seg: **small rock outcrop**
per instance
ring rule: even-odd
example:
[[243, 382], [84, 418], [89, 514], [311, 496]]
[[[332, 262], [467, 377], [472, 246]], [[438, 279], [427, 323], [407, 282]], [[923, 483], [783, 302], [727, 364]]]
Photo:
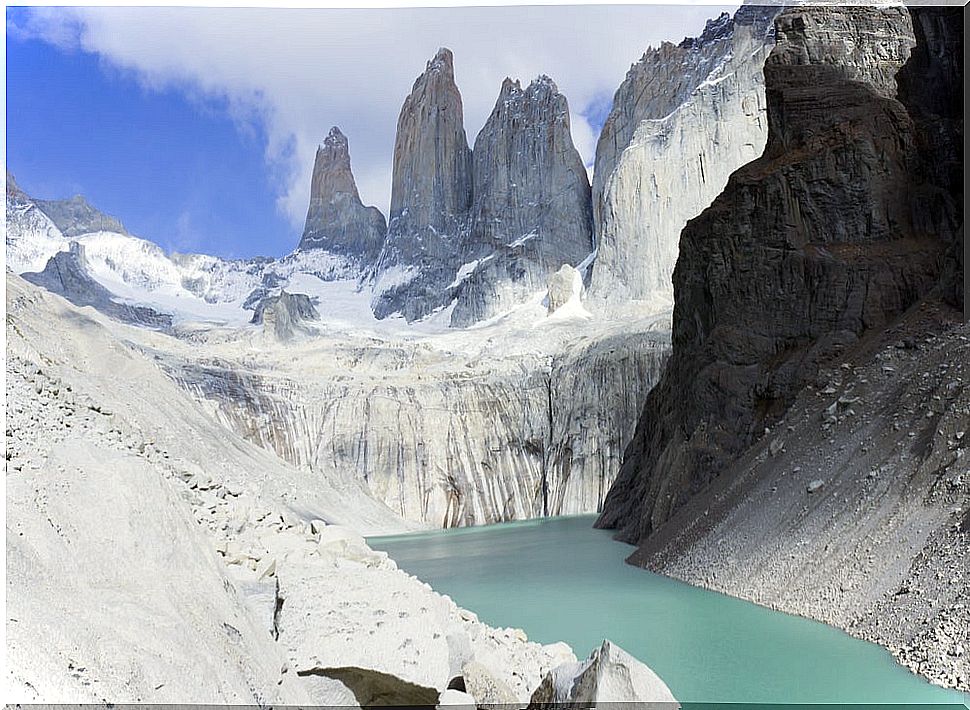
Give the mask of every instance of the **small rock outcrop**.
[[568, 103], [549, 76], [540, 76], [523, 89], [519, 81], [504, 80], [497, 102], [474, 144], [473, 174], [474, 198], [461, 261], [471, 266], [458, 284], [458, 297], [451, 321], [453, 326], [465, 326], [509, 308], [545, 286], [546, 279], [564, 264], [577, 265], [592, 252], [592, 207], [589, 182], [582, 160], [571, 140]]
[[387, 237], [377, 266], [373, 310], [380, 319], [398, 311], [410, 321], [423, 316], [439, 305], [441, 285], [446, 284], [454, 268], [460, 230], [472, 199], [472, 153], [465, 136], [461, 95], [455, 82], [452, 51], [441, 48], [415, 82], [402, 107], [398, 122], [393, 161], [392, 193]]
[[104, 231], [127, 235], [129, 234], [122, 223], [117, 218], [106, 214], [89, 204], [83, 195], [77, 195], [67, 200], [34, 200], [37, 205], [54, 223], [66, 237], [75, 237], [90, 233]]
[[627, 704], [644, 703], [659, 710], [676, 710], [680, 706], [667, 686], [650, 668], [611, 642], [607, 640], [584, 661], [560, 665], [548, 673], [533, 694], [529, 706], [529, 710], [541, 710], [547, 708], [584, 708], [595, 707], [599, 704], [623, 703]]
[[631, 300], [669, 302], [672, 292], [671, 276], [678, 253], [679, 234], [689, 219], [701, 213], [723, 189], [731, 172], [761, 155], [767, 136], [762, 67], [773, 43], [772, 20], [779, 8], [743, 5], [732, 18], [726, 13], [708, 22], [704, 32], [677, 45], [666, 43], [648, 51], [630, 70], [615, 95], [612, 108], [598, 140], [592, 189], [597, 250], [590, 286], [592, 298], [610, 304], [621, 304]]
[[292, 293], [280, 289], [278, 293], [265, 296], [257, 303], [251, 320], [252, 324], [263, 325], [264, 332], [272, 332], [278, 340], [290, 340], [300, 334], [308, 334], [311, 330], [307, 323], [319, 320], [320, 316], [310, 297], [304, 294]]
[[[769, 137], [764, 156], [734, 173], [722, 195], [683, 231], [674, 281], [673, 351], [666, 372], [649, 397], [598, 525], [620, 529], [619, 537], [635, 543], [651, 533], [777, 421], [820, 368], [871, 329], [881, 328], [939, 286], [947, 246], [962, 233], [962, 204], [953, 181], [941, 179], [932, 163], [935, 157], [910, 109], [899, 100], [893, 79], [938, 64], [906, 65], [915, 42], [910, 12], [902, 7], [830, 7], [789, 8], [776, 18], [777, 43], [765, 66]], [[959, 107], [959, 89], [945, 93]]]
[[350, 258], [366, 266], [373, 266], [380, 252], [386, 231], [385, 219], [377, 208], [364, 206], [360, 198], [351, 168], [348, 140], [335, 125], [317, 150], [312, 176], [309, 207], [304, 230], [298, 249], [321, 249]]
[[547, 311], [550, 315], [574, 298], [579, 298], [582, 290], [582, 278], [580, 272], [568, 264], [565, 264], [548, 278], [547, 287]]

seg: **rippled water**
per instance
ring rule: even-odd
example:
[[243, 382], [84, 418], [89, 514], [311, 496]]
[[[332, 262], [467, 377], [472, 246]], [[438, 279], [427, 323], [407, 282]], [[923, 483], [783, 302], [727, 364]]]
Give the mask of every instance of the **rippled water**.
[[953, 704], [961, 707], [970, 700], [966, 695], [935, 687], [896, 664], [885, 649], [853, 638], [831, 627], [688, 585], [626, 565], [623, 561], [633, 548], [612, 540], [609, 532], [592, 529], [593, 517], [581, 516], [369, 539], [371, 546], [386, 551], [404, 568], [492, 625], [524, 628], [531, 639], [542, 642], [567, 641], [581, 658], [607, 637], [646, 663], [660, 675], [683, 704], [722, 703]]

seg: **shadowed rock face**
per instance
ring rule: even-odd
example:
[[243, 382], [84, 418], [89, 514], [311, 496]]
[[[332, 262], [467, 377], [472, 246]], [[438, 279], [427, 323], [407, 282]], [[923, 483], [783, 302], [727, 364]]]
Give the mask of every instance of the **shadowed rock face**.
[[772, 20], [780, 9], [745, 5], [732, 17], [725, 13], [708, 23], [703, 33], [678, 45], [667, 43], [649, 51], [631, 68], [614, 96], [613, 106], [598, 140], [592, 190], [597, 250], [591, 281], [591, 295], [598, 301], [616, 303], [660, 297], [669, 302], [680, 232], [689, 219], [697, 216], [722, 191], [733, 171], [762, 154], [767, 135], [762, 67], [773, 43]]
[[89, 204], [83, 196], [78, 195], [68, 200], [33, 200], [39, 209], [45, 213], [67, 238], [74, 237], [89, 233], [103, 231], [113, 232], [128, 235], [127, 231], [120, 220], [110, 215], [105, 214]]
[[367, 266], [374, 264], [382, 246], [386, 230], [385, 218], [377, 208], [364, 206], [360, 199], [351, 168], [348, 141], [337, 127], [333, 127], [316, 154], [311, 185], [310, 203], [303, 235], [298, 248], [303, 250], [318, 248], [352, 258]]
[[[896, 97], [892, 79], [907, 60], [914, 43], [913, 26], [906, 8], [817, 7], [787, 9], [776, 21], [777, 43], [765, 66], [769, 127], [768, 145], [762, 157], [736, 172], [715, 202], [683, 230], [674, 280], [673, 352], [664, 376], [648, 398], [619, 476], [606, 501], [598, 526], [619, 528], [622, 540], [640, 541], [709, 482], [781, 416], [818, 367], [869, 330], [886, 324], [938, 286], [944, 252], [962, 225], [962, 207], [950, 184], [934, 175], [919, 123]], [[902, 72], [923, 71], [915, 61]]]
[[391, 205], [387, 239], [380, 256], [375, 285], [374, 313], [380, 318], [401, 311], [409, 321], [425, 315], [438, 305], [441, 285], [448, 284], [448, 273], [455, 268], [459, 232], [472, 198], [472, 155], [464, 132], [461, 96], [454, 78], [453, 55], [449, 49], [440, 49], [415, 82], [399, 116], [394, 153]]
[[576, 266], [592, 252], [592, 208], [589, 183], [583, 162], [571, 139], [567, 101], [550, 78], [542, 75], [523, 90], [519, 82], [506, 78], [494, 108], [475, 142], [473, 179], [474, 199], [462, 261], [466, 263], [477, 262], [477, 266], [461, 284], [451, 325], [465, 326], [504, 310], [544, 287], [548, 277], [565, 263]]

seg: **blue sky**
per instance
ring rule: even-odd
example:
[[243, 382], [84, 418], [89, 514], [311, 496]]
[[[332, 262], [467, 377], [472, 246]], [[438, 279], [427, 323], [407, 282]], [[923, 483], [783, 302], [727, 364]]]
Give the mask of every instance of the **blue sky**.
[[706, 19], [736, 6], [523, 6], [376, 10], [284, 10], [264, 8], [24, 8], [7, 10], [7, 165], [25, 192], [44, 199], [83, 194], [99, 208], [120, 218], [130, 231], [170, 250], [204, 252], [230, 257], [285, 254], [297, 244], [306, 208], [313, 152], [333, 124], [349, 137], [353, 167], [363, 201], [387, 211], [395, 125], [400, 106], [415, 78], [440, 45], [455, 52], [456, 76], [464, 101], [466, 132], [471, 143], [489, 113], [505, 75], [528, 81], [542, 72], [551, 75], [570, 103], [574, 143], [590, 165], [597, 135], [617, 85], [647, 47], [700, 33]]
[[278, 184], [274, 184], [264, 157], [265, 135], [258, 125], [240, 126], [229, 115], [222, 101], [192, 98], [177, 90], [152, 91], [140, 86], [132, 74], [115, 69], [90, 53], [65, 51], [38, 40], [7, 39], [7, 165], [24, 191], [37, 198], [50, 199], [82, 194], [102, 210], [120, 217], [130, 232], [157, 242], [166, 250], [213, 253], [229, 257], [287, 253], [298, 243], [299, 233], [276, 207]]

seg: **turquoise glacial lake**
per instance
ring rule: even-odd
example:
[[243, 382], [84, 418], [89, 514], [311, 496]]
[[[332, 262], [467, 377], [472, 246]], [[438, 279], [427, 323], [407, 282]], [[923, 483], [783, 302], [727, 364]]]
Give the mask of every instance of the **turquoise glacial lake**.
[[633, 548], [613, 540], [609, 531], [594, 530], [592, 516], [577, 516], [368, 539], [373, 548], [387, 551], [399, 565], [493, 626], [523, 628], [531, 640], [546, 643], [567, 641], [582, 659], [606, 637], [646, 663], [663, 678], [681, 703], [692, 708], [806, 704], [905, 706], [970, 706], [969, 696], [932, 685], [895, 663], [886, 649], [853, 638], [832, 627], [672, 580], [623, 563]]

